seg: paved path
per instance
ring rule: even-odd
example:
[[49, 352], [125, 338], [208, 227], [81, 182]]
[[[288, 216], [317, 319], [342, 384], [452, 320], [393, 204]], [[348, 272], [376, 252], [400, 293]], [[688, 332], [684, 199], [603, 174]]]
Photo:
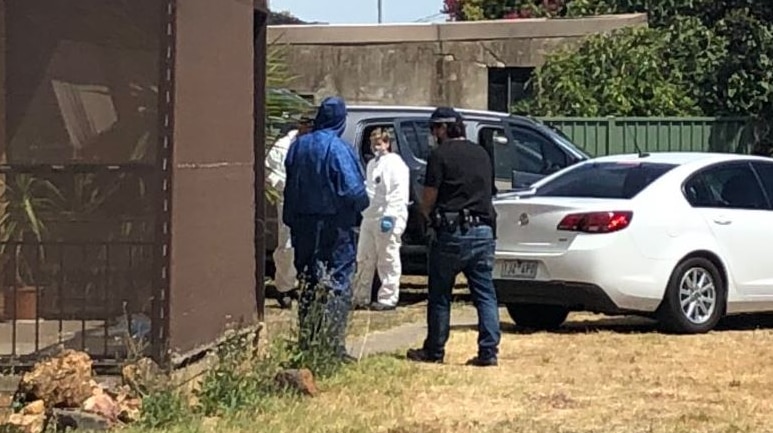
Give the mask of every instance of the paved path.
[[[359, 357], [361, 353], [363, 357], [378, 354], [390, 353], [405, 349], [421, 343], [426, 335], [426, 323], [408, 323], [388, 330], [376, 332], [363, 337], [354, 338], [350, 338], [347, 344], [349, 352], [353, 357]], [[454, 312], [452, 308], [451, 326], [468, 326], [477, 324], [477, 315], [475, 311], [466, 311]]]

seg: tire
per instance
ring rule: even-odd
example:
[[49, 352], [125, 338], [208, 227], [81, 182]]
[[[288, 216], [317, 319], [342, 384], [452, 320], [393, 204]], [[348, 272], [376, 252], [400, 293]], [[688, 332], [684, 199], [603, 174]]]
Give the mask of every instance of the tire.
[[516, 325], [528, 328], [540, 330], [551, 330], [559, 328], [565, 321], [569, 313], [567, 308], [559, 306], [539, 304], [508, 303], [506, 306], [508, 313]]
[[[710, 261], [700, 256], [686, 259], [678, 264], [674, 270], [669, 281], [664, 298], [658, 311], [657, 317], [664, 331], [680, 334], [698, 334], [705, 333], [713, 329], [724, 315], [726, 303], [726, 286], [716, 266]], [[682, 309], [683, 300], [687, 302]]]

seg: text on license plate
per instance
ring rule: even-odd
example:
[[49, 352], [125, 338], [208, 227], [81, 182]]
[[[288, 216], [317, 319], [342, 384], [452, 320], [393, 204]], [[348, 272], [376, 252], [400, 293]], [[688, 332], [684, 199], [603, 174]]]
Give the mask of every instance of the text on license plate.
[[500, 262], [500, 274], [502, 278], [523, 279], [533, 279], [536, 277], [538, 266], [538, 262], [534, 261], [514, 260], [505, 260]]

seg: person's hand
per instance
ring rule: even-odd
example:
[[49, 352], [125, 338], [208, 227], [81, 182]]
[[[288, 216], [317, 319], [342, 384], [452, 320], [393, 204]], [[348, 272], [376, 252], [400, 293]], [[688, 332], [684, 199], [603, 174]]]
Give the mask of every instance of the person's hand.
[[383, 233], [387, 233], [393, 230], [395, 221], [394, 217], [389, 216], [385, 216], [384, 218], [383, 216], [380, 222], [381, 224], [381, 232]]

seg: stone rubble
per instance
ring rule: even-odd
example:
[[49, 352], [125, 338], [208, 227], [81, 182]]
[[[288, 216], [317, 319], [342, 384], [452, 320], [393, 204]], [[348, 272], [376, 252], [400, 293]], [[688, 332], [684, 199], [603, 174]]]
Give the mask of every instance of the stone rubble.
[[316, 385], [313, 373], [307, 369], [287, 369], [279, 372], [275, 377], [276, 384], [281, 388], [286, 388], [293, 389], [299, 392], [303, 395], [314, 397], [318, 395], [319, 391]]
[[57, 355], [39, 362], [28, 372], [23, 375], [19, 383], [15, 398], [16, 403], [24, 406], [19, 412], [0, 418], [0, 432], [7, 426], [15, 427], [15, 430], [24, 433], [43, 433], [49, 423], [54, 423], [60, 428], [75, 428], [87, 430], [103, 430], [139, 420], [142, 404], [140, 393], [160, 370], [153, 361], [145, 359], [123, 368], [122, 383], [98, 383], [95, 379], [92, 368], [92, 361], [88, 354], [72, 350], [66, 350]]

